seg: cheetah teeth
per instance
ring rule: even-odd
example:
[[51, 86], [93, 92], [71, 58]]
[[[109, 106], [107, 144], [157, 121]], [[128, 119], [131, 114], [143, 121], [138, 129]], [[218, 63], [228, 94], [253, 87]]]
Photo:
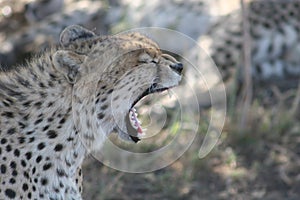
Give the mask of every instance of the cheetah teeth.
[[137, 131], [139, 137], [140, 137], [145, 135], [144, 131], [146, 131], [142, 128], [141, 124], [142, 124], [138, 118], [137, 119], [138, 114], [135, 108], [132, 108], [129, 113], [129, 116], [130, 122], [133, 128], [134, 127]]

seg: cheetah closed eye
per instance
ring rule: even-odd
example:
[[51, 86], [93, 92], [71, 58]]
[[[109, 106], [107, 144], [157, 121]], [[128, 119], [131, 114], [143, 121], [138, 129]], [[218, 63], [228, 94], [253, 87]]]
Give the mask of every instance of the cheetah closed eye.
[[171, 56], [161, 52], [157, 44], [145, 36], [138, 33], [129, 33], [112, 36], [97, 36], [92, 32], [81, 27], [75, 25], [66, 28], [61, 34], [60, 39], [61, 46], [50, 50], [33, 59], [25, 66], [16, 68], [10, 71], [0, 72], [0, 199], [53, 199], [58, 200], [81, 199], [80, 170], [84, 157], [92, 151], [99, 150], [106, 138], [111, 132], [116, 131], [120, 137], [126, 140], [137, 142], [143, 133], [141, 126], [136, 117], [134, 106], [138, 101], [148, 94], [165, 90], [178, 85], [181, 79], [182, 65]]

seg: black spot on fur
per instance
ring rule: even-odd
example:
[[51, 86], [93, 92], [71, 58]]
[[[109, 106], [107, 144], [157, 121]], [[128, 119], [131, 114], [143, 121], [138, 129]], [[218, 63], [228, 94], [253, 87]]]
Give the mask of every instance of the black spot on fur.
[[23, 123], [21, 122], [20, 122], [18, 122], [20, 128], [23, 129], [27, 126]]
[[57, 79], [57, 77], [55, 75], [50, 73], [49, 75], [52, 82], [53, 81]]
[[16, 129], [14, 128], [10, 128], [7, 132], [7, 134], [11, 135], [15, 133], [16, 131]]
[[14, 114], [11, 112], [5, 112], [1, 114], [3, 115], [2, 116], [9, 118], [14, 118]]
[[6, 173], [6, 169], [7, 169], [5, 165], [3, 163], [0, 167], [0, 171], [3, 175], [4, 174]]
[[42, 102], [36, 102], [34, 105], [35, 107], [40, 108], [42, 104]]
[[51, 117], [47, 119], [48, 122], [52, 122], [54, 119], [55, 118]]
[[18, 174], [19, 173], [15, 170], [12, 171], [12, 176], [15, 176], [15, 178]]
[[108, 107], [108, 105], [104, 104], [106, 105], [103, 105], [99, 108], [102, 110], [106, 110]]
[[10, 178], [9, 182], [10, 184], [14, 184], [16, 182], [14, 178]]
[[9, 145], [6, 146], [6, 151], [9, 152], [12, 150], [12, 147]]
[[107, 92], [107, 94], [111, 94], [113, 91], [113, 89], [109, 89]]
[[26, 114], [23, 118], [24, 121], [28, 121], [29, 117], [29, 113], [27, 116]]
[[25, 170], [23, 174], [26, 179], [29, 179], [29, 176], [28, 171], [27, 173]]
[[23, 191], [27, 191], [28, 190], [28, 186], [25, 182], [22, 187]]
[[48, 138], [51, 139], [58, 137], [57, 136], [57, 135], [56, 131], [52, 130], [49, 130], [47, 133]]
[[59, 124], [64, 124], [66, 120], [67, 119], [63, 118], [59, 121]]
[[8, 198], [12, 199], [15, 198], [16, 194], [14, 190], [8, 188], [8, 189], [5, 190], [5, 194]]
[[36, 159], [36, 163], [38, 163], [42, 160], [42, 156], [39, 155]]
[[25, 155], [27, 160], [30, 160], [32, 156], [32, 153], [31, 152], [27, 152]]
[[39, 143], [37, 147], [38, 149], [39, 150], [43, 150], [41, 149], [45, 148], [45, 144], [42, 142], [40, 143]]
[[103, 113], [99, 113], [97, 116], [97, 118], [101, 120], [102, 119], [103, 119], [105, 115]]
[[19, 144], [23, 144], [25, 141], [25, 137], [18, 137], [19, 143]]
[[[43, 99], [47, 97], [47, 93], [43, 92], [39, 92], [41, 98]], [[40, 106], [39, 105], [39, 107], [40, 107]]]
[[55, 102], [49, 102], [47, 106], [47, 107], [51, 107], [54, 103]]
[[33, 167], [32, 170], [32, 174], [35, 174], [36, 170], [36, 167]]
[[54, 149], [56, 151], [61, 151], [63, 149], [63, 145], [61, 144], [57, 144]]
[[21, 160], [21, 165], [24, 167], [28, 166], [27, 165], [25, 161], [26, 160]]
[[35, 121], [34, 124], [35, 125], [36, 125], [42, 122], [43, 120], [44, 119], [39, 119]]
[[41, 88], [45, 88], [45, 87], [44, 83], [40, 82], [39, 85]]
[[32, 102], [30, 101], [26, 101], [28, 102], [23, 103], [24, 108], [25, 107], [29, 107]]
[[62, 177], [66, 176], [65, 177], [67, 176], [66, 172], [62, 169], [58, 169], [56, 170], [58, 175], [58, 176]]
[[8, 141], [7, 140], [6, 138], [2, 138], [0, 142], [2, 143], [0, 144], [4, 144]]
[[20, 153], [21, 152], [17, 149], [15, 149], [14, 152], [14, 156], [19, 157]]
[[52, 81], [48, 81], [48, 86], [50, 87], [54, 87], [54, 85]]
[[41, 184], [44, 186], [48, 184], [48, 179], [46, 178], [42, 178], [41, 180]]
[[43, 167], [44, 172], [45, 171], [51, 168], [52, 164], [50, 163], [45, 164]]
[[34, 142], [35, 138], [33, 137], [29, 138], [29, 141], [27, 142], [31, 143]]
[[49, 125], [46, 125], [42, 130], [42, 131], [46, 131], [49, 127]]
[[15, 167], [17, 166], [15, 161], [13, 161], [10, 163], [10, 167], [13, 169], [17, 168]]
[[[58, 188], [54, 187], [53, 188], [56, 193], [59, 193], [60, 192]], [[51, 198], [50, 200], [52, 200]], [[54, 199], [53, 198], [53, 200], [54, 200]]]

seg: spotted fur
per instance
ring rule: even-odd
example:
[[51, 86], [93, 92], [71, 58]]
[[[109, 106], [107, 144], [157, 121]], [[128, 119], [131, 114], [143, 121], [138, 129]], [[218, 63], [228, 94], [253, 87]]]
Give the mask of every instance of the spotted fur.
[[30, 61], [25, 66], [14, 68], [12, 71], [0, 72], [0, 199], [31, 199], [74, 200], [81, 199], [80, 179], [81, 175], [81, 165], [85, 156], [91, 152], [100, 149], [106, 137], [114, 130], [124, 139], [129, 140], [133, 139], [126, 126], [125, 119], [134, 103], [147, 90], [159, 91], [175, 86], [180, 82], [182, 66], [173, 57], [163, 54], [156, 43], [139, 33], [130, 33], [113, 36], [97, 36], [92, 32], [78, 26], [70, 26], [61, 33], [60, 40], [61, 46], [46, 52]]
[[251, 51], [251, 61], [253, 77], [255, 81], [268, 81], [282, 79], [296, 78], [300, 76], [300, 61], [299, 57], [300, 51], [300, 16], [299, 12], [300, 6], [300, 0], [294, 0], [289, 1], [281, 0], [260, 0], [258, 1], [252, 1], [245, 5], [246, 15], [246, 21], [249, 26], [249, 38], [248, 46], [245, 46], [243, 35], [243, 16], [241, 10], [236, 11], [225, 17], [213, 26], [207, 35], [201, 39], [201, 45], [206, 46], [209, 44], [207, 49], [210, 53], [214, 61], [221, 71], [225, 80], [232, 76], [235, 73], [231, 73], [238, 67], [243, 67], [244, 63], [243, 54], [243, 48], [249, 48]]

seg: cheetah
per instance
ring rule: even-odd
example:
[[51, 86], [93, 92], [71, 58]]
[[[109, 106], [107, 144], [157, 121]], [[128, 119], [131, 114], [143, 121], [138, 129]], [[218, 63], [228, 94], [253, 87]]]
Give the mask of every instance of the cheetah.
[[[244, 47], [245, 43], [243, 36], [243, 15], [241, 9], [233, 12], [221, 19], [211, 27], [207, 34], [200, 39], [200, 44], [208, 51], [216, 65], [220, 70], [225, 81], [232, 78], [235, 73], [237, 67], [242, 67], [244, 63], [243, 54], [243, 48], [249, 48], [251, 51], [251, 65], [253, 80], [256, 82], [281, 82], [277, 80], [299, 79], [300, 73], [299, 61], [300, 45], [300, 39], [299, 34], [300, 30], [299, 15], [300, 1], [296, 0], [287, 1], [283, 0], [261, 0], [257, 1], [250, 1], [245, 5], [245, 9], [247, 17], [245, 19], [249, 26], [249, 41], [248, 46]], [[239, 72], [238, 77], [240, 80], [244, 77], [240, 75], [244, 72]]]
[[32, 199], [75, 200], [82, 199], [80, 183], [80, 168], [84, 159], [89, 153], [99, 150], [109, 134], [116, 132], [123, 140], [136, 142], [141, 139], [142, 129], [136, 117], [134, 106], [140, 99], [149, 94], [163, 91], [179, 85], [182, 75], [183, 65], [170, 55], [162, 53], [157, 44], [147, 37], [137, 32], [131, 32], [110, 36], [98, 36], [93, 32], [77, 25], [73, 25], [66, 28], [60, 35], [60, 46], [46, 51], [40, 55], [28, 61], [26, 65], [0, 72], [0, 199]]

